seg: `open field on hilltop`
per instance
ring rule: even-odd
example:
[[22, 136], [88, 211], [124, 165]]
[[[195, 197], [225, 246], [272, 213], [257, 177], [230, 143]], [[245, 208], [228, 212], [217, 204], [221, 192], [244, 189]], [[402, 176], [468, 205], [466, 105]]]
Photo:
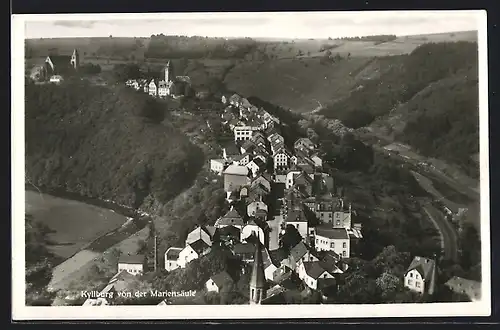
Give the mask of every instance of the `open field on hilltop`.
[[333, 64], [321, 64], [319, 59], [311, 58], [302, 60], [292, 59], [286, 59], [274, 61], [260, 61], [244, 62], [235, 66], [226, 77], [225, 82], [227, 88], [248, 96], [255, 96], [263, 100], [289, 109], [295, 112], [309, 112], [337, 98], [344, 97], [353, 87], [356, 83], [355, 74], [370, 62], [370, 58], [354, 58], [342, 60]]
[[323, 50], [323, 48], [329, 49], [332, 53], [344, 56], [363, 56], [372, 57], [400, 55], [407, 54], [411, 52], [420, 45], [431, 42], [477, 41], [477, 31], [459, 31], [461, 32], [405, 36], [398, 37], [394, 40], [377, 44], [373, 41], [342, 40], [336, 39], [331, 40], [325, 39], [294, 39], [281, 41], [273, 39], [260, 39], [257, 50], [253, 54], [248, 56], [247, 59], [257, 59], [259, 53], [265, 53], [273, 59], [289, 58], [296, 57], [300, 52], [302, 57], [314, 57], [323, 56], [327, 50]]
[[144, 57], [144, 53], [148, 46], [150, 38], [138, 38], [132, 37], [128, 38], [106, 37], [88, 37], [83, 38], [55, 38], [27, 39], [25, 47], [26, 57], [43, 57], [49, 54], [72, 55], [73, 49], [77, 48], [82, 59], [86, 57], [104, 57], [120, 59], [128, 59], [132, 56], [138, 59]]
[[36, 220], [41, 222], [48, 226], [53, 232], [49, 234], [49, 239], [54, 243], [49, 248], [53, 253], [62, 258], [67, 258], [71, 256], [95, 239], [119, 227], [127, 221], [126, 217], [113, 211], [80, 202], [55, 197], [46, 194], [42, 194], [32, 191], [26, 191], [26, 212], [32, 215]]

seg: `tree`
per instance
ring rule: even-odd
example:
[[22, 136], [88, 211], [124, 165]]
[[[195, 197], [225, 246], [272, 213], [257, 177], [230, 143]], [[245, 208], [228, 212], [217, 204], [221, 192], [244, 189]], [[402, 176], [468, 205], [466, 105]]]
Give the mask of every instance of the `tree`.
[[385, 272], [375, 280], [378, 287], [381, 292], [381, 298], [385, 301], [393, 296], [396, 292], [402, 290], [403, 286], [400, 278], [388, 272]]
[[26, 305], [35, 306], [50, 306], [57, 292], [50, 292], [46, 289], [52, 278], [52, 271], [53, 265], [52, 263], [55, 258], [53, 254], [47, 249], [49, 228], [34, 219], [32, 215], [26, 213], [25, 220], [25, 267], [26, 271], [25, 275], [26, 287]]
[[295, 227], [295, 226], [289, 224], [289, 225], [286, 226], [284, 235], [281, 239], [281, 243], [283, 247], [286, 251], [288, 251], [296, 245], [302, 240], [302, 237]]

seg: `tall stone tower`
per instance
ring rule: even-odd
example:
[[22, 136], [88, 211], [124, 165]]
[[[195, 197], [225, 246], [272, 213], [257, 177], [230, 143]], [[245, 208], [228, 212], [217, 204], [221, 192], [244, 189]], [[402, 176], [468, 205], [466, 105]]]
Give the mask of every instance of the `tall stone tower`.
[[164, 69], [164, 81], [168, 83], [172, 81], [174, 77], [173, 66], [171, 62], [169, 61], [168, 60], [167, 64]]
[[71, 64], [75, 70], [78, 70], [80, 60], [78, 51], [75, 48], [71, 57]]
[[250, 304], [261, 304], [262, 300], [266, 298], [266, 282], [263, 263], [261, 249], [261, 245], [258, 232], [257, 234], [256, 245], [254, 257], [254, 260], [251, 277], [249, 285], [250, 289]]

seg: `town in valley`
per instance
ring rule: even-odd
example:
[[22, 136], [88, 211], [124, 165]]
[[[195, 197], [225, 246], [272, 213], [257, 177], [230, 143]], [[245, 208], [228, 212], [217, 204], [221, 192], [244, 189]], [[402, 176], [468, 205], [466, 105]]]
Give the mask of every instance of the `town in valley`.
[[[478, 122], [463, 120], [461, 131], [452, 124], [459, 116], [445, 114], [442, 104], [459, 92], [465, 112], [478, 118], [477, 97], [477, 67], [475, 31], [457, 32], [418, 37], [389, 35], [285, 40], [191, 37], [158, 34], [150, 37], [44, 38], [25, 40], [26, 71], [27, 195], [50, 199], [54, 206], [34, 207], [27, 219], [27, 305], [80, 306], [132, 305], [421, 303], [479, 301], [481, 297], [481, 272], [478, 200]], [[446, 145], [453, 135], [462, 133], [464, 149]], [[77, 200], [82, 210], [74, 221], [69, 200]], [[449, 60], [430, 60], [420, 57], [432, 51]], [[426, 145], [426, 134], [436, 134], [436, 143]], [[411, 70], [421, 70], [418, 80], [412, 78]], [[398, 50], [404, 44], [412, 47]]]

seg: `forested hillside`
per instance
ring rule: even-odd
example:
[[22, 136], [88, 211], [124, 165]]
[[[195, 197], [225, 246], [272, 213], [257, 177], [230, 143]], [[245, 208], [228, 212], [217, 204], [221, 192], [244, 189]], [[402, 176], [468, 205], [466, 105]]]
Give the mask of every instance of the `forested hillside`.
[[470, 157], [478, 151], [479, 116], [478, 107], [478, 73], [477, 44], [469, 42], [426, 44], [419, 47], [410, 54], [387, 59], [394, 64], [379, 77], [372, 79], [365, 79], [358, 82], [358, 86], [345, 98], [326, 107], [320, 113], [329, 118], [339, 118], [347, 127], [356, 128], [370, 125], [375, 121], [376, 126], [382, 126], [399, 141], [405, 142], [417, 149], [421, 154], [446, 160], [459, 165], [471, 175], [475, 166]]
[[118, 87], [111, 89], [75, 82], [59, 86], [27, 84], [26, 89], [26, 181], [46, 189], [61, 189], [94, 198], [107, 199], [132, 207], [140, 207], [146, 197], [162, 204], [166, 202], [192, 183], [204, 160], [203, 153], [165, 119], [166, 105], [150, 98], [146, 95]]

